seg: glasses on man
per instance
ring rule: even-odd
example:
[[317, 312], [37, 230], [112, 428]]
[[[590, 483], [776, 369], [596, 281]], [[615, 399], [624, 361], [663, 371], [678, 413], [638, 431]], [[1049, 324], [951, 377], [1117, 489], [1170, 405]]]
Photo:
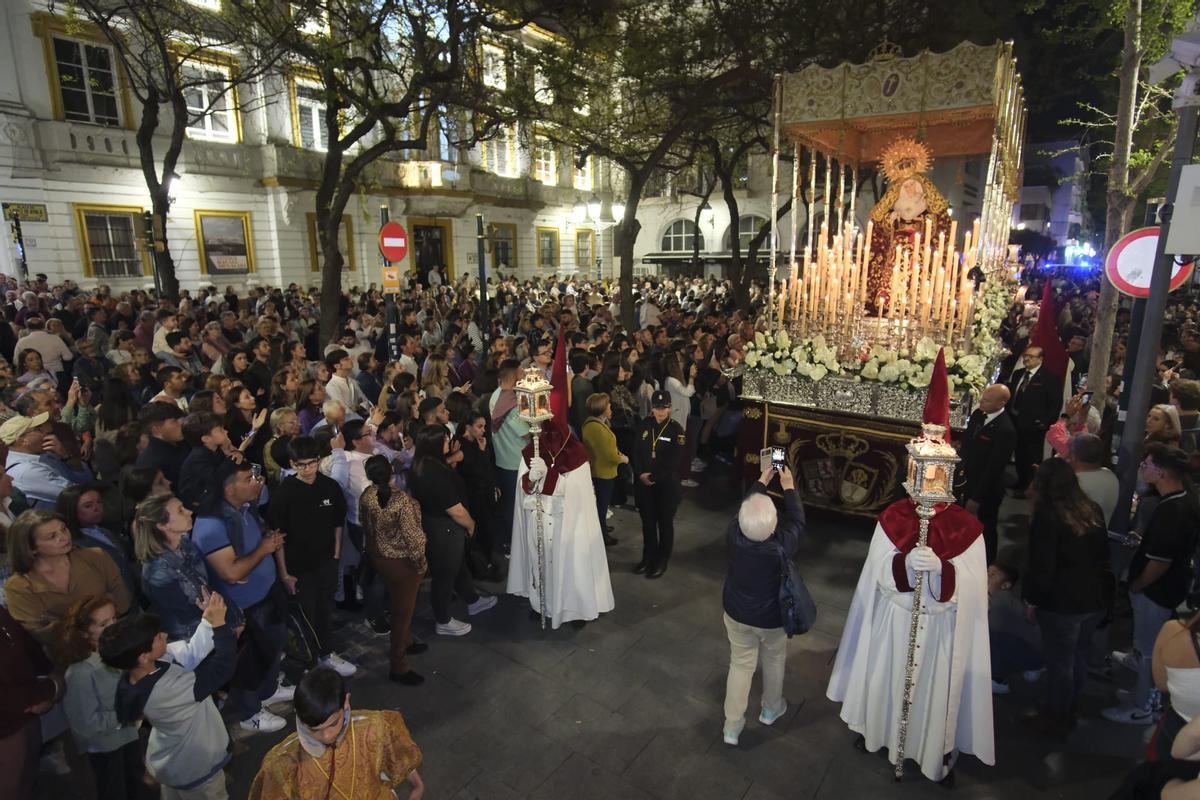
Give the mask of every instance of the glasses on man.
[[310, 459], [301, 461], [293, 462], [293, 468], [297, 470], [306, 470], [314, 468], [319, 465], [319, 461], [315, 459]]

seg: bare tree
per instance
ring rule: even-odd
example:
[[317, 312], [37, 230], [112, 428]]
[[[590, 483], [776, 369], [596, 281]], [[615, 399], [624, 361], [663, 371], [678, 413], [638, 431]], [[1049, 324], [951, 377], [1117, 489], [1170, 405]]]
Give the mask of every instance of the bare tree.
[[[156, 244], [153, 254], [156, 282], [164, 296], [177, 301], [179, 288], [165, 223], [169, 214], [171, 181], [175, 178], [189, 128], [234, 103], [239, 86], [251, 86], [272, 66], [280, 51], [269, 40], [261, 39], [253, 51], [240, 50], [244, 21], [234, 12], [219, 13], [192, 3], [155, 0], [71, 0], [67, 8], [74, 21], [93, 25], [106, 39], [127, 79], [138, 109], [136, 140], [141, 171], [150, 196]], [[239, 57], [236, 63], [231, 62], [231, 53]], [[164, 136], [166, 145], [158, 148]]]

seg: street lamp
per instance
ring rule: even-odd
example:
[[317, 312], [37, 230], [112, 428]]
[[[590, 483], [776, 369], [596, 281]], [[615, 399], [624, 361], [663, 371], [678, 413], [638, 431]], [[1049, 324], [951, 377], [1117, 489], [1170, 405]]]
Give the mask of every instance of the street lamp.
[[706, 200], [701, 210], [701, 217], [704, 222], [710, 226], [713, 222], [715, 213], [710, 203]]
[[588, 210], [588, 206], [580, 199], [575, 204], [573, 208], [573, 218], [575, 222], [580, 223], [587, 220]]
[[590, 198], [587, 205], [587, 211], [589, 219], [594, 222], [600, 221], [601, 206], [602, 206], [600, 199], [593, 193]]
[[611, 205], [613, 218], [617, 222], [622, 221], [625, 213], [625, 202], [618, 200], [614, 200]]

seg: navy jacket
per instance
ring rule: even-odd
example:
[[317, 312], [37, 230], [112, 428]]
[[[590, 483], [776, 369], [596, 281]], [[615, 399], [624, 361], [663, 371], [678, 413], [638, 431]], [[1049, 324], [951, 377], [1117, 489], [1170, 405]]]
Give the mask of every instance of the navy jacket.
[[[737, 622], [759, 628], [780, 628], [783, 624], [779, 603], [780, 574], [781, 570], [779, 551], [780, 544], [789, 558], [794, 557], [805, 528], [805, 515], [797, 492], [793, 489], [784, 492], [783, 509], [774, 534], [763, 542], [752, 541], [743, 535], [736, 518], [731, 522], [727, 532], [728, 566], [723, 592], [724, 611]], [[765, 494], [767, 490], [760, 481], [755, 481], [746, 495]]]

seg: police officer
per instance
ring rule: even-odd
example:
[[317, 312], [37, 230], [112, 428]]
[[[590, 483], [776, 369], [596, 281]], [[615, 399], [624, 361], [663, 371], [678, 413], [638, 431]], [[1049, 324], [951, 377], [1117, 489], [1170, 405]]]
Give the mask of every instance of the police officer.
[[671, 395], [665, 391], [655, 391], [651, 398], [652, 414], [641, 422], [636, 434], [637, 440], [632, 462], [635, 479], [635, 498], [642, 519], [643, 537], [643, 557], [634, 569], [635, 574], [645, 574], [648, 579], [657, 579], [664, 574], [673, 548], [674, 532], [674, 517], [680, 501], [681, 492], [679, 466], [685, 451], [685, 433], [681, 426], [671, 418]]

